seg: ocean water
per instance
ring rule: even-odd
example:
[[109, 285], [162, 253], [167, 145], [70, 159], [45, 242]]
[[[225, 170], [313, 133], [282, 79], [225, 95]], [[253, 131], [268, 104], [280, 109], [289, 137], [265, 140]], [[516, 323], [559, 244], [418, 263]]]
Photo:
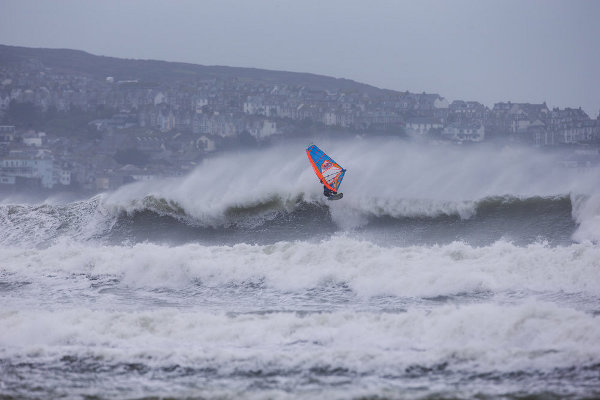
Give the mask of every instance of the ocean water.
[[136, 399], [140, 398], [285, 399], [590, 398], [600, 398], [600, 168], [570, 169], [561, 167], [560, 155], [515, 148], [426, 148], [394, 140], [318, 143], [349, 170], [341, 187], [345, 198], [327, 202], [304, 154], [305, 144], [293, 144], [252, 152], [222, 155], [207, 160], [188, 176], [134, 184], [89, 198], [70, 200], [56, 197], [34, 202], [7, 196], [0, 203], [0, 398]]

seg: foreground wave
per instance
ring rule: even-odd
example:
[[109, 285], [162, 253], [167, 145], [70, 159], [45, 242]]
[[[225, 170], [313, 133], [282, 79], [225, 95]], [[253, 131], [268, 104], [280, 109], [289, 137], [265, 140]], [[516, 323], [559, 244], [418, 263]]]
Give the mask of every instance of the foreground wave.
[[[413, 310], [401, 313], [339, 312], [302, 314], [294, 313], [242, 314], [207, 313], [167, 309], [150, 312], [117, 312], [74, 309], [42, 313], [26, 310], [1, 312], [0, 321], [4, 327], [1, 337], [3, 382], [13, 388], [11, 394], [31, 393], [31, 385], [19, 379], [33, 373], [51, 389], [44, 394], [56, 396], [78, 393], [82, 396], [121, 397], [136, 396], [136, 380], [148, 381], [145, 394], [174, 397], [197, 396], [234, 398], [238, 395], [265, 398], [285, 398], [291, 394], [311, 396], [329, 393], [335, 398], [362, 395], [392, 397], [428, 397], [452, 393], [464, 397], [493, 391], [502, 382], [504, 393], [518, 394], [522, 382], [526, 382], [530, 393], [578, 396], [598, 394], [600, 362], [600, 331], [596, 318], [584, 313], [545, 303], [531, 302], [517, 306], [486, 305], [442, 306], [433, 311]], [[92, 372], [96, 378], [83, 387], [78, 386], [79, 377]], [[425, 388], [423, 382], [440, 382]]]

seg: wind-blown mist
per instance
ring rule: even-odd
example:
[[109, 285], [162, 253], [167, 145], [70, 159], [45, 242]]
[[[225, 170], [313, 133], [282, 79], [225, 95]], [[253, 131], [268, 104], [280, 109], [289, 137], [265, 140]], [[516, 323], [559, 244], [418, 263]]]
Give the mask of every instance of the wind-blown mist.
[[[292, 210], [301, 201], [327, 205], [335, 224], [343, 230], [364, 225], [369, 217], [434, 217], [442, 215], [457, 215], [464, 219], [474, 216], [482, 201], [493, 199], [508, 201], [519, 199], [573, 197], [577, 207], [586, 207], [588, 198], [597, 196], [597, 183], [600, 178], [600, 168], [581, 170], [564, 168], [561, 154], [549, 154], [525, 148], [461, 147], [447, 146], [427, 147], [394, 140], [356, 140], [348, 142], [327, 142], [319, 144], [349, 171], [339, 189], [346, 194], [343, 201], [327, 202], [322, 195], [322, 188], [308, 164], [303, 144], [283, 146], [265, 150], [222, 156], [207, 160], [187, 177], [128, 185], [107, 196], [102, 204], [110, 210], [131, 212], [152, 207], [160, 212], [184, 215], [201, 224], [221, 224], [229, 222], [236, 212], [246, 211], [254, 215], [271, 212], [277, 209]], [[579, 240], [598, 240], [600, 236], [592, 227], [586, 227], [587, 234]], [[595, 210], [588, 210], [577, 222], [584, 223], [595, 214]]]

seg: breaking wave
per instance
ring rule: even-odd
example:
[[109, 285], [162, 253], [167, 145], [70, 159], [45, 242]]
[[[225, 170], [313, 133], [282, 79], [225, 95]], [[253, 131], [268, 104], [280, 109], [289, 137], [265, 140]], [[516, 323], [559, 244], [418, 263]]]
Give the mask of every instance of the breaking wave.
[[326, 201], [304, 156], [303, 145], [291, 145], [238, 154], [223, 155], [206, 160], [187, 176], [131, 184], [87, 200], [72, 202], [48, 201], [39, 205], [0, 204], [0, 243], [39, 243], [65, 236], [80, 240], [112, 238], [116, 240], [153, 240], [152, 232], [178, 230], [178, 240], [189, 241], [205, 232], [219, 233], [219, 240], [230, 242], [250, 240], [246, 235], [227, 240], [230, 233], [259, 231], [272, 240], [285, 229], [284, 240], [305, 239], [311, 236], [378, 228], [419, 231], [425, 225], [429, 236], [434, 236], [437, 228], [456, 239], [465, 239], [459, 234], [453, 234], [451, 229], [495, 230], [494, 238], [518, 236], [521, 228], [527, 237], [552, 238], [553, 232], [559, 232], [562, 239], [599, 242], [600, 238], [600, 197], [595, 188], [600, 178], [600, 168], [577, 171], [560, 168], [557, 155], [521, 149], [455, 149], [450, 147], [426, 148], [393, 141], [358, 141], [347, 143], [324, 143], [336, 149], [335, 155], [348, 170], [341, 189], [347, 194], [339, 201]]
[[[588, 198], [578, 197], [573, 202], [569, 196], [520, 199], [513, 197], [493, 197], [467, 203], [456, 203], [446, 202], [439, 204], [423, 200], [398, 200], [392, 208], [388, 202], [388, 212], [377, 206], [369, 210], [358, 210], [342, 204], [329, 204], [323, 201], [306, 202], [301, 195], [294, 199], [285, 199], [273, 196], [260, 202], [233, 205], [223, 208], [219, 214], [197, 213], [198, 209], [188, 210], [174, 200], [149, 196], [118, 206], [107, 204], [105, 196], [100, 195], [87, 200], [64, 204], [14, 205], [0, 205], [0, 243], [39, 243], [65, 236], [80, 240], [102, 239], [124, 227], [135, 229], [137, 225], [159, 224], [161, 229], [175, 228], [179, 226], [201, 229], [250, 230], [263, 228], [267, 230], [274, 225], [287, 225], [299, 231], [306, 230], [337, 232], [378, 225], [458, 220], [512, 219], [516, 223], [519, 218], [550, 217], [555, 216], [569, 219], [572, 212], [576, 221], [584, 226], [585, 230], [593, 230], [593, 220], [598, 217], [597, 210]], [[577, 235], [580, 239], [585, 235], [581, 232]], [[586, 223], [586, 218], [590, 218], [592, 223]], [[576, 208], [572, 211], [572, 202]]]
[[[398, 199], [394, 203], [387, 201], [384, 206], [375, 200], [370, 209], [355, 209], [352, 204], [319, 200], [308, 201], [301, 195], [292, 198], [273, 195], [261, 201], [242, 203], [222, 207], [218, 213], [210, 213], [208, 209], [200, 212], [201, 206], [197, 205], [190, 210], [174, 200], [150, 195], [118, 205], [110, 202], [110, 195], [99, 195], [90, 199], [62, 204], [14, 205], [8, 204], [0, 205], [0, 244], [41, 244], [64, 237], [80, 241], [93, 240], [113, 240], [128, 241], [153, 240], [159, 232], [162, 238], [172, 237], [171, 242], [187, 242], [211, 237], [229, 244], [241, 241], [256, 242], [260, 237], [238, 236], [244, 234], [261, 233], [262, 243], [285, 239], [307, 239], [311, 237], [322, 239], [334, 233], [349, 232], [363, 232], [382, 228], [400, 231], [425, 229], [434, 236], [436, 232], [459, 233], [463, 230], [496, 231], [500, 234], [495, 239], [508, 237], [500, 233], [513, 232], [518, 236], [520, 231], [533, 238], [548, 239], [553, 235], [579, 242], [600, 240], [600, 202], [598, 196], [561, 196], [520, 198], [512, 196], [495, 196], [468, 202], [437, 202], [429, 200]], [[287, 235], [277, 237], [284, 229]]]

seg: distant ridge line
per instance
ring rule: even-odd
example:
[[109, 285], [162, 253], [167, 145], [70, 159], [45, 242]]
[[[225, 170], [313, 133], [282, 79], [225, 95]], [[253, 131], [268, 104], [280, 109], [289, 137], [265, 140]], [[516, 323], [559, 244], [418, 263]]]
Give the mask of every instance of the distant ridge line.
[[198, 64], [158, 60], [128, 59], [95, 55], [81, 50], [19, 47], [0, 44], [0, 64], [7, 65], [12, 65], [35, 60], [47, 67], [70, 72], [88, 74], [101, 79], [111, 75], [120, 80], [138, 79], [148, 81], [168, 81], [192, 79], [229, 79], [236, 78], [245, 79], [266, 84], [281, 84], [303, 86], [311, 89], [356, 91], [373, 95], [381, 95], [401, 92], [381, 88], [344, 78], [337, 78], [312, 73], [271, 70], [248, 67], [214, 66], [209, 66]]

